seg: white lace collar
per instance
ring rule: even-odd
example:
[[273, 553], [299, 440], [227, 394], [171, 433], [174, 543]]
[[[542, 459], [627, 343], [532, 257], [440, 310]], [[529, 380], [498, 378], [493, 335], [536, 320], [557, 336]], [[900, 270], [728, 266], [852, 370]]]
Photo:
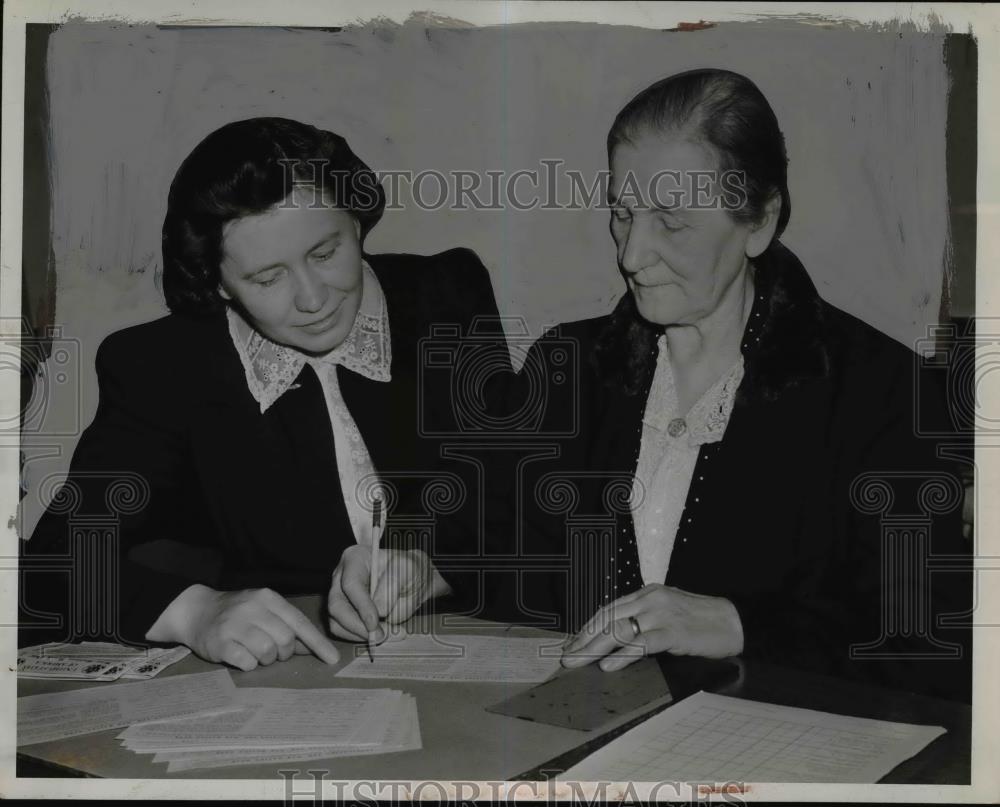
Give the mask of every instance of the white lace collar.
[[341, 365], [372, 380], [386, 382], [391, 380], [391, 353], [388, 315], [384, 295], [374, 272], [366, 262], [362, 261], [363, 284], [361, 305], [350, 332], [343, 342], [330, 352], [320, 357], [311, 357], [292, 348], [271, 341], [250, 326], [232, 306], [227, 308], [229, 332], [244, 369], [249, 388], [263, 413], [292, 385], [306, 363]]
[[[736, 392], [744, 376], [744, 363], [742, 354], [726, 373], [693, 405], [688, 413], [680, 413], [665, 334], [658, 338], [659, 351], [653, 381], [647, 400], [643, 420], [645, 424], [658, 430], [662, 439], [687, 439], [691, 446], [720, 441], [724, 435], [734, 404]], [[683, 421], [683, 430], [670, 426], [678, 420]]]

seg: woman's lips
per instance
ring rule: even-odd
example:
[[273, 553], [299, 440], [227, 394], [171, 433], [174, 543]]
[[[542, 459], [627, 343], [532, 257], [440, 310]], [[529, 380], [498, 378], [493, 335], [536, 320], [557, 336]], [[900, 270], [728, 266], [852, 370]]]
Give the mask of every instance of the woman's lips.
[[648, 289], [667, 285], [672, 281], [653, 278], [646, 273], [645, 270], [642, 270], [631, 277], [632, 283], [636, 286]]
[[303, 326], [299, 326], [301, 329], [310, 334], [320, 334], [331, 328], [334, 324], [343, 301], [341, 301], [333, 311], [321, 319]]

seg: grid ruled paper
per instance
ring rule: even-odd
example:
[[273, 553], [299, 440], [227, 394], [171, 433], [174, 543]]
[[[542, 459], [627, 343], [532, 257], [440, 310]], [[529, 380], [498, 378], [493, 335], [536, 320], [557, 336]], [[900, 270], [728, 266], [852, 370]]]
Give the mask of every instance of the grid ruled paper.
[[862, 719], [751, 701], [700, 692], [654, 716], [593, 754], [558, 778], [562, 781], [659, 781], [873, 783], [942, 734], [945, 728]]

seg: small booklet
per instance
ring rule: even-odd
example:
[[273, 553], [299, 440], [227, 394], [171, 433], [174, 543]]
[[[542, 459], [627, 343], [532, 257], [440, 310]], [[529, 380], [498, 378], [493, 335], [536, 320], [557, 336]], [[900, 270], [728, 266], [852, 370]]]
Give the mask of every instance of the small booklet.
[[190, 649], [182, 646], [170, 648], [138, 648], [104, 642], [84, 642], [80, 643], [49, 643], [20, 649], [17, 658], [17, 673], [20, 678], [109, 681], [121, 678], [136, 680], [148, 679], [190, 654]]

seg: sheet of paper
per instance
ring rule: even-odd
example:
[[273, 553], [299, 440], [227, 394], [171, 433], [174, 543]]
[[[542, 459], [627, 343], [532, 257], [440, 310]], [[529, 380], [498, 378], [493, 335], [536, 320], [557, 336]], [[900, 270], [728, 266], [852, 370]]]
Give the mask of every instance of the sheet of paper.
[[178, 720], [164, 720], [131, 726], [118, 736], [129, 749], [141, 752], [180, 750], [240, 750], [250, 748], [264, 748], [324, 746], [377, 746], [382, 743], [402, 693], [397, 690], [245, 688], [239, 690], [239, 710]]
[[157, 752], [153, 758], [153, 762], [168, 762], [167, 773], [208, 768], [227, 767], [256, 764], [272, 764], [350, 756], [381, 754], [417, 750], [422, 747], [416, 701], [413, 696], [403, 695], [381, 745], [374, 747], [347, 748], [338, 746], [321, 746], [274, 750], [266, 749], [253, 749], [209, 751], [181, 751]]
[[700, 692], [653, 717], [619, 737], [558, 777], [559, 781], [657, 781], [875, 783], [904, 760], [910, 758], [943, 733], [945, 728], [864, 719], [769, 704]]
[[196, 674], [173, 676], [157, 680], [109, 684], [62, 692], [21, 697], [18, 701], [18, 746], [71, 737], [126, 726], [135, 723], [228, 708], [236, 703], [236, 687], [226, 669]]
[[374, 649], [374, 663], [366, 655], [360, 655], [335, 674], [340, 677], [471, 682], [537, 683], [548, 679], [560, 666], [561, 648], [559, 642], [551, 638], [524, 638], [497, 636], [451, 635], [430, 635], [414, 634], [399, 642], [381, 645]]

